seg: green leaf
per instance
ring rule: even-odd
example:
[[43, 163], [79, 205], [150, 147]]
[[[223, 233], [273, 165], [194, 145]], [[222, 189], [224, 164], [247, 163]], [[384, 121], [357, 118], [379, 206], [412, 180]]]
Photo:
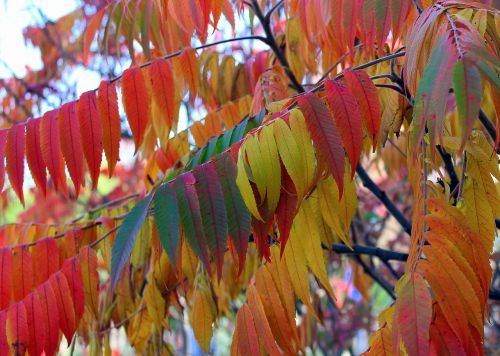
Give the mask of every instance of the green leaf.
[[125, 218], [118, 232], [113, 244], [111, 263], [111, 290], [113, 290], [116, 286], [126, 262], [130, 255], [138, 233], [145, 220], [153, 195], [150, 195], [138, 202]]
[[173, 267], [177, 265], [177, 255], [179, 248], [179, 213], [177, 205], [176, 196], [174, 189], [170, 184], [163, 184], [157, 190], [154, 197], [155, 219], [159, 234], [160, 241]]
[[227, 154], [223, 154], [220, 158], [215, 160], [215, 166], [224, 196], [224, 200], [228, 221], [228, 228], [230, 237], [235, 247], [239, 257], [239, 273], [241, 273], [244, 267], [249, 238], [250, 234], [251, 216], [249, 211], [244, 203], [242, 196], [236, 184], [237, 171], [234, 163]]
[[180, 219], [184, 235], [191, 247], [193, 251], [200, 259], [211, 276], [211, 271], [203, 228], [199, 202], [194, 185], [196, 180], [191, 172], [187, 172], [177, 177], [174, 181], [174, 186], [180, 215]]

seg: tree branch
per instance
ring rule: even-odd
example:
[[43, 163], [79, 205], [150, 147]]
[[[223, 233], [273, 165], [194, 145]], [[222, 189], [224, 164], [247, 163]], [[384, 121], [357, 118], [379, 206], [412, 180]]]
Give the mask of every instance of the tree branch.
[[386, 208], [394, 217], [400, 224], [403, 228], [405, 232], [411, 235], [411, 224], [408, 220], [403, 214], [394, 204], [388, 197], [385, 191], [381, 190], [375, 182], [369, 177], [367, 173], [360, 164], [357, 165], [356, 172], [362, 181], [364, 186], [374, 194], [383, 204]]

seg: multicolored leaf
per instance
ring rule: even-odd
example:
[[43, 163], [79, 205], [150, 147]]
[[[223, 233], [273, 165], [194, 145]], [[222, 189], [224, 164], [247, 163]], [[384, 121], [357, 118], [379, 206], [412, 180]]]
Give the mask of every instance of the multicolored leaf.
[[36, 292], [39, 296], [42, 309], [43, 318], [45, 334], [45, 343], [44, 350], [47, 355], [53, 355], [58, 350], [59, 342], [59, 313], [55, 294], [50, 283], [46, 282], [37, 288]]
[[173, 267], [177, 265], [177, 257], [179, 250], [179, 237], [180, 233], [179, 228], [179, 214], [175, 191], [171, 184], [162, 184], [156, 191], [154, 197], [155, 221], [158, 229], [160, 241]]
[[33, 271], [32, 256], [27, 247], [21, 245], [16, 247], [12, 251], [12, 277], [13, 285], [12, 283], [14, 301], [19, 301], [23, 299], [28, 293], [30, 293], [33, 287]]
[[24, 206], [24, 196], [23, 192], [24, 172], [25, 144], [25, 124], [17, 124], [10, 128], [7, 133], [5, 154], [6, 158], [6, 168], [9, 178], [9, 182], [19, 198], [22, 205]]
[[300, 109], [304, 115], [307, 126], [320, 157], [326, 164], [338, 184], [341, 198], [343, 190], [344, 162], [344, 152], [340, 136], [337, 128], [328, 110], [318, 97], [309, 93], [301, 96], [297, 99]]
[[7, 311], [6, 330], [7, 340], [10, 346], [11, 350], [14, 355], [24, 355], [28, 346], [29, 342], [29, 335], [27, 319], [27, 314], [25, 306], [23, 302], [17, 302], [9, 307]]
[[46, 333], [43, 314], [42, 305], [38, 294], [36, 291], [29, 294], [23, 301], [26, 309], [29, 338], [28, 351], [30, 355], [41, 355], [45, 346], [46, 340]]
[[38, 240], [33, 250], [33, 255], [34, 281], [36, 286], [37, 286], [48, 280], [50, 276], [54, 273], [59, 270], [59, 249], [56, 242], [53, 238], [46, 238]]
[[[26, 157], [28, 166], [34, 181], [38, 189], [46, 195], [47, 180], [46, 167], [42, 154], [41, 143], [40, 119], [32, 119], [27, 122], [26, 127]], [[3, 150], [1, 146], [1, 137], [2, 133], [0, 131], [0, 156]], [[2, 187], [1, 171], [0, 174], [0, 191]], [[4, 161], [1, 158], [0, 161]]]
[[49, 280], [55, 295], [59, 316], [59, 326], [66, 338], [68, 345], [72, 341], [74, 333], [76, 329], [75, 314], [71, 291], [64, 273], [60, 271], [51, 276]]

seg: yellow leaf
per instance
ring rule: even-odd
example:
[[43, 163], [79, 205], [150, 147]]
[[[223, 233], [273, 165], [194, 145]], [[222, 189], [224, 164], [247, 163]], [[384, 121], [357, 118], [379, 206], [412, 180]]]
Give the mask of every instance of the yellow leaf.
[[245, 166], [245, 158], [247, 142], [246, 140], [241, 147], [238, 153], [238, 158], [237, 167], [238, 171], [236, 181], [238, 187], [245, 203], [250, 212], [260, 221], [264, 221], [259, 212], [252, 188], [250, 184]]
[[148, 282], [145, 287], [143, 296], [146, 304], [147, 310], [151, 319], [156, 326], [157, 330], [161, 330], [163, 321], [165, 316], [166, 304], [164, 299], [154, 280], [148, 278]]
[[314, 179], [316, 166], [316, 160], [315, 153], [306, 123], [303, 115], [301, 111], [297, 109], [292, 109], [289, 114], [291, 131], [297, 143], [301, 153], [305, 168], [303, 174], [304, 185], [309, 188]]
[[268, 126], [264, 126], [260, 132], [259, 139], [261, 155], [262, 173], [266, 180], [266, 189], [268, 209], [270, 213], [274, 212], [277, 206], [280, 197], [281, 183], [281, 168], [272, 128]]
[[303, 176], [306, 169], [301, 152], [301, 148], [293, 135], [291, 130], [283, 120], [277, 119], [272, 126], [276, 142], [282, 162], [296, 188], [298, 201], [302, 200], [306, 193], [308, 188], [307, 182]]
[[196, 289], [193, 294], [191, 302], [191, 307], [189, 315], [190, 325], [192, 326], [195, 337], [204, 352], [209, 352], [210, 348], [210, 344], [212, 337], [212, 326], [215, 320], [215, 313], [213, 301], [208, 291]]

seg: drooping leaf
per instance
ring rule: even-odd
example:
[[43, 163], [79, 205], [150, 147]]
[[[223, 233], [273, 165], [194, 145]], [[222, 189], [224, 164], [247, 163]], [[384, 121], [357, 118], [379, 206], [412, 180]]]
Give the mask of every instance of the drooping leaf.
[[[26, 157], [28, 166], [34, 181], [38, 189], [46, 195], [47, 176], [46, 171], [46, 166], [42, 154], [41, 146], [40, 119], [32, 119], [27, 122], [26, 127]], [[2, 180], [1, 167], [0, 170], [0, 191], [2, 187]], [[0, 156], [2, 155], [1, 138], [1, 131], [0, 134]], [[4, 161], [1, 158], [0, 161]]]
[[207, 240], [208, 246], [215, 257], [217, 268], [217, 274], [219, 282], [222, 275], [222, 266], [224, 259], [224, 254], [227, 247], [228, 221], [222, 188], [218, 178], [215, 166], [212, 162], [210, 162], [197, 167], [192, 171], [197, 181], [195, 185], [198, 197], [204, 233]]
[[37, 288], [36, 292], [39, 296], [42, 308], [43, 320], [43, 324], [45, 332], [45, 343], [44, 350], [47, 355], [53, 355], [59, 347], [59, 314], [55, 295], [50, 282], [46, 282]]
[[66, 163], [67, 168], [74, 185], [76, 196], [78, 198], [80, 187], [84, 182], [83, 150], [77, 113], [77, 106], [75, 102], [71, 102], [63, 105], [60, 110], [58, 119], [61, 148], [62, 154]]
[[255, 323], [258, 327], [256, 328], [260, 344], [262, 344], [267, 352], [272, 356], [281, 354], [278, 349], [276, 344], [267, 318], [264, 309], [262, 302], [257, 291], [256, 287], [251, 285], [247, 290], [247, 299], [250, 310]]
[[250, 233], [251, 217], [250, 213], [245, 204], [236, 184], [236, 179], [237, 173], [235, 165], [231, 158], [224, 153], [220, 158], [215, 160], [215, 167], [224, 197], [224, 202], [228, 220], [228, 229], [229, 235], [235, 247], [239, 257], [239, 273], [242, 273], [245, 263], [246, 255]]
[[17, 302], [9, 307], [7, 311], [6, 329], [7, 339], [11, 349], [11, 352], [15, 355], [24, 355], [28, 346], [29, 342], [29, 334], [27, 320], [27, 314], [25, 306], [23, 302]]
[[[48, 170], [52, 179], [55, 189], [58, 190], [66, 191], [66, 183], [64, 170], [64, 166], [60, 144], [60, 139], [58, 120], [58, 111], [53, 110], [44, 114], [40, 122], [40, 141], [41, 153], [44, 163]], [[41, 166], [36, 167], [43, 170]]]
[[268, 126], [264, 126], [259, 133], [259, 140], [261, 148], [262, 162], [261, 161], [263, 173], [267, 178], [266, 196], [269, 214], [270, 213], [274, 212], [279, 202], [281, 183], [281, 166], [278, 154], [278, 151], [273, 133], [273, 129]]
[[79, 322], [82, 317], [84, 312], [85, 302], [84, 281], [83, 283], [81, 264], [80, 266], [80, 261], [76, 256], [68, 259], [63, 263], [62, 271], [65, 275], [68, 283], [74, 305], [75, 315], [75, 325], [78, 327]]
[[150, 194], [145, 198], [138, 202], [134, 207], [127, 215], [122, 224], [118, 232], [113, 244], [111, 264], [111, 288], [113, 291], [117, 284], [127, 260], [130, 256], [135, 241], [138, 233], [147, 215], [149, 206], [154, 195]]
[[23, 302], [25, 306], [27, 314], [27, 323], [28, 327], [29, 337], [28, 351], [30, 355], [41, 355], [43, 351], [46, 341], [46, 334], [43, 315], [42, 306], [38, 293], [36, 292], [31, 293], [25, 298]]
[[233, 339], [233, 343], [236, 341], [238, 344], [238, 355], [255, 355], [260, 354], [259, 348], [259, 344], [256, 329], [259, 327], [255, 325], [249, 306], [245, 304], [240, 309], [237, 314], [236, 319], [235, 333]]
[[9, 355], [10, 351], [10, 349], [7, 338], [6, 325], [7, 311], [2, 309], [0, 312], [0, 354], [5, 355]]
[[155, 220], [158, 229], [160, 241], [173, 267], [177, 265], [177, 257], [179, 250], [179, 214], [175, 191], [171, 184], [163, 184], [156, 190], [154, 198]]
[[2, 247], [0, 250], [0, 286], [3, 286], [0, 289], [0, 310], [6, 309], [10, 304], [12, 288], [13, 281], [12, 280], [12, 256], [11, 249], [7, 247]]
[[59, 316], [59, 326], [65, 336], [68, 343], [71, 343], [76, 328], [75, 313], [73, 301], [71, 297], [71, 291], [64, 273], [60, 271], [51, 276], [49, 280], [55, 295]]
[[292, 224], [296, 214], [298, 206], [298, 198], [290, 177], [286, 172], [283, 176], [283, 191], [280, 197], [280, 200], [276, 212], [276, 217], [280, 240], [280, 256], [282, 256], [292, 228]]
[[170, 62], [164, 59], [158, 59], [153, 62], [150, 68], [150, 73], [152, 88], [153, 98], [161, 110], [161, 116], [165, 119], [162, 121], [165, 126], [168, 133], [174, 122], [176, 114], [175, 111], [176, 104], [175, 103], [175, 86], [174, 79]]
[[248, 174], [246, 168], [246, 146], [246, 140], [242, 145], [238, 153], [237, 169], [238, 173], [237, 174], [236, 183], [240, 191], [246, 206], [252, 214], [254, 216], [258, 219], [262, 221], [263, 220], [260, 214], [252, 188], [248, 178]]
[[99, 278], [97, 268], [98, 263], [97, 258], [96, 252], [92, 249], [88, 247], [85, 247], [80, 250], [79, 257], [82, 277], [84, 289], [85, 304], [90, 311], [96, 318], [98, 315], [98, 306]]
[[345, 70], [344, 74], [347, 86], [355, 98], [369, 134], [372, 140], [373, 146], [375, 151], [377, 144], [377, 140], [381, 124], [381, 110], [376, 87], [365, 71], [361, 70]]
[[183, 50], [179, 57], [177, 63], [179, 67], [175, 69], [177, 73], [183, 73], [185, 82], [186, 82], [189, 88], [190, 94], [190, 100], [193, 101], [197, 94], [198, 89], [199, 75], [200, 72], [198, 59], [196, 56], [196, 51], [192, 48], [188, 48]]
[[59, 250], [56, 241], [52, 238], [46, 238], [38, 241], [33, 250], [33, 256], [34, 281], [36, 286], [37, 286], [48, 280], [49, 277], [59, 269]]
[[179, 206], [180, 219], [183, 230], [184, 237], [186, 238], [193, 251], [200, 259], [210, 275], [211, 275], [211, 270], [208, 255], [200, 210], [200, 206], [194, 185], [196, 181], [195, 177], [189, 172], [177, 177], [174, 182], [174, 188], [176, 193], [178, 208]]
[[144, 290], [144, 299], [146, 303], [147, 310], [149, 314], [151, 319], [159, 330], [162, 326], [162, 322], [165, 317], [166, 304], [161, 292], [158, 288], [154, 282], [147, 284]]
[[5, 156], [5, 150], [7, 134], [7, 130], [0, 130], [0, 192], [2, 192], [5, 180], [5, 162], [4, 164]]
[[194, 334], [203, 351], [205, 352], [209, 352], [211, 339], [212, 339], [212, 325], [215, 319], [215, 313], [212, 299], [205, 290], [196, 290], [193, 295], [191, 302], [192, 306], [189, 315], [190, 323], [193, 329]]
[[129, 125], [131, 129], [135, 144], [135, 151], [137, 152], [143, 140], [149, 121], [149, 112], [150, 102], [143, 74], [141, 68], [137, 67], [131, 67], [123, 72], [122, 94], [123, 98], [123, 102]]
[[78, 118], [80, 129], [81, 138], [83, 145], [83, 150], [92, 181], [94, 191], [97, 187], [102, 159], [103, 145], [103, 130], [101, 122], [102, 121], [99, 113], [95, 91], [87, 91], [81, 95], [78, 104]]
[[410, 275], [405, 275], [398, 283], [397, 289], [398, 297], [396, 304], [396, 312], [398, 325], [393, 326], [399, 328], [407, 352], [412, 355], [429, 355], [429, 331], [432, 315], [432, 303], [430, 293], [423, 277], [418, 273], [415, 272]]
[[10, 183], [19, 198], [20, 202], [24, 207], [24, 196], [23, 192], [24, 172], [25, 144], [25, 124], [17, 124], [10, 128], [7, 133], [6, 148], [5, 154], [6, 158], [6, 168], [9, 178]]
[[13, 285], [12, 283], [14, 301], [20, 301], [29, 293], [30, 293], [33, 287], [33, 271], [32, 256], [27, 247], [21, 245], [16, 247], [12, 251], [12, 277]]
[[325, 82], [326, 98], [329, 109], [332, 113], [342, 138], [344, 148], [351, 163], [351, 179], [353, 176], [361, 153], [362, 145], [362, 127], [361, 116], [356, 99], [348, 89], [342, 83], [331, 80]]
[[326, 164], [338, 184], [341, 198], [343, 190], [344, 162], [344, 150], [343, 150], [340, 136], [336, 126], [326, 107], [316, 95], [308, 93], [298, 98], [298, 103], [301, 110], [304, 115], [307, 126], [313, 141], [316, 145], [319, 156]]
[[107, 7], [104, 7], [94, 14], [88, 23], [84, 33], [83, 48], [83, 62], [87, 65], [90, 52], [90, 47], [97, 31], [100, 24], [101, 24], [103, 17], [106, 13]]
[[110, 178], [113, 175], [114, 169], [119, 157], [120, 142], [121, 136], [121, 128], [117, 97], [116, 86], [103, 79], [98, 89], [98, 96], [97, 101], [100, 115], [102, 122], [102, 132], [103, 147], [108, 164], [109, 174]]

